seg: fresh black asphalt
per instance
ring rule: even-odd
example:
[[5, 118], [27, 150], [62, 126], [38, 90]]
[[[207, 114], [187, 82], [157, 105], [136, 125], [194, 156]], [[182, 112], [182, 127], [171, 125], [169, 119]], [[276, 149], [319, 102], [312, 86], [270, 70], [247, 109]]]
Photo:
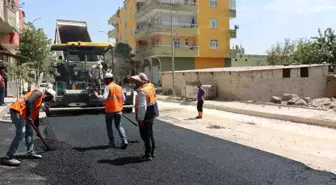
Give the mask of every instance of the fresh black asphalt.
[[[150, 162], [139, 162], [138, 157], [143, 151], [143, 145], [136, 127], [123, 118], [122, 122], [130, 142], [129, 147], [125, 150], [117, 148], [106, 148], [107, 138], [104, 115], [87, 115], [50, 117], [46, 127], [47, 141], [53, 150], [43, 153], [44, 157], [32, 171], [37, 175], [47, 178], [47, 184], [64, 185], [91, 185], [95, 184], [124, 185], [146, 185], [150, 184], [187, 185], [196, 185], [200, 184], [209, 185], [223, 184], [232, 185], [251, 185], [255, 184], [270, 185], [336, 185], [336, 176], [331, 173], [313, 170], [302, 164], [285, 158], [241, 145], [177, 127], [157, 120], [154, 127], [157, 145], [157, 157]], [[119, 137], [114, 127], [115, 138], [119, 143]], [[133, 114], [126, 115], [133, 119]]]

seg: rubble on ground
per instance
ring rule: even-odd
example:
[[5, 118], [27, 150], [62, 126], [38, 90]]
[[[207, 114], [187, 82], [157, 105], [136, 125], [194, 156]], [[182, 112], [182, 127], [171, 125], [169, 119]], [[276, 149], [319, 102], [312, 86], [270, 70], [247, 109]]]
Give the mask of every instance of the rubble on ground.
[[325, 98], [327, 97], [312, 99], [314, 98], [308, 97], [300, 97], [297, 95], [295, 94], [285, 93], [281, 96], [283, 97], [276, 96], [272, 96], [272, 99], [271, 97], [270, 102], [275, 104], [290, 105], [297, 106], [314, 108], [321, 109], [326, 109], [324, 110], [330, 109], [334, 109], [336, 112], [336, 99], [334, 98]]

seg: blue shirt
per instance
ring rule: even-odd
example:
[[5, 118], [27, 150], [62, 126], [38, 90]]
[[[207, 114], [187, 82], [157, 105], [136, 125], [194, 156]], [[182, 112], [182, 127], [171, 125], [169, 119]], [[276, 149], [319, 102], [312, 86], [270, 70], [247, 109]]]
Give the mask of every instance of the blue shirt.
[[205, 94], [205, 90], [203, 88], [199, 88], [198, 90], [198, 94], [197, 99], [199, 101], [204, 101], [203, 97]]

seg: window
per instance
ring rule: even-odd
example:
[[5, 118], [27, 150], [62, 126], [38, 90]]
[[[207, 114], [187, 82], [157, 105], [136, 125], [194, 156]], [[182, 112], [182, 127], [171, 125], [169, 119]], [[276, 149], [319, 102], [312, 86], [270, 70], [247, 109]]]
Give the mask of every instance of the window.
[[291, 74], [291, 70], [289, 69], [283, 69], [283, 78], [290, 78]]
[[213, 49], [217, 49], [218, 47], [218, 40], [210, 40], [210, 48]]
[[217, 7], [217, 0], [210, 0], [210, 7]]
[[184, 42], [185, 47], [189, 47], [189, 39], [185, 39], [185, 44]]
[[218, 19], [212, 19], [214, 18], [210, 19], [210, 27], [213, 28], [217, 28], [218, 21], [216, 20]]
[[180, 40], [178, 39], [173, 39], [174, 44], [174, 48], [180, 48]]
[[308, 67], [303, 67], [305, 68], [300, 68], [300, 77], [309, 77], [309, 72]]

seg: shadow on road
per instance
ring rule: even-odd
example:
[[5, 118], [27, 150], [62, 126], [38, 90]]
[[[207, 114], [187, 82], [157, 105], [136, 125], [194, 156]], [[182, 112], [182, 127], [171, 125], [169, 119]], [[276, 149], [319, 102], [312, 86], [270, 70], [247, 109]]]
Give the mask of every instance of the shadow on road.
[[98, 146], [84, 147], [75, 147], [71, 149], [73, 149], [80, 152], [90, 151], [97, 150], [104, 150], [110, 148], [120, 148], [118, 147], [110, 147], [107, 145], [102, 145]]
[[103, 164], [109, 164], [117, 166], [121, 166], [129, 164], [131, 164], [140, 163], [145, 162], [139, 158], [141, 157], [136, 156], [138, 157], [123, 157], [111, 160], [107, 159], [99, 160], [98, 163]]
[[[124, 149], [120, 146], [111, 147], [107, 145], [101, 145], [99, 146], [83, 147], [75, 147], [71, 148], [73, 149], [80, 152], [92, 151], [97, 150], [103, 150], [111, 148], [113, 148]], [[128, 142], [130, 143], [128, 144], [138, 143], [140, 142], [136, 140], [132, 140]]]

